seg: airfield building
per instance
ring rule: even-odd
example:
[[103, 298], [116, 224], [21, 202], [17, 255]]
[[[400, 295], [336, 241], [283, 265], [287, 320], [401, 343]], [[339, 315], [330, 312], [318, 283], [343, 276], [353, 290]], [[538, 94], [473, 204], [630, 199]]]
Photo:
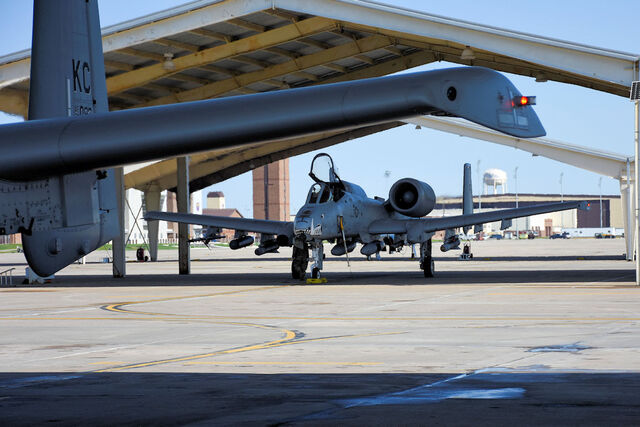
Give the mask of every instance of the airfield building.
[[[570, 229], [596, 229], [601, 228], [622, 229], [624, 224], [622, 207], [619, 195], [602, 195], [602, 209], [601, 211], [599, 196], [589, 195], [532, 194], [518, 194], [518, 206], [523, 207], [548, 203], [556, 203], [562, 201], [585, 200], [591, 203], [591, 209], [587, 211], [579, 210], [571, 210], [538, 215], [513, 220], [512, 226], [503, 231], [515, 233], [516, 227], [520, 232], [535, 231], [542, 237], [547, 237], [552, 234]], [[499, 209], [516, 208], [516, 196], [512, 192], [507, 194], [485, 195], [481, 196], [480, 207], [478, 197], [474, 197], [474, 212], [489, 211]], [[429, 216], [453, 216], [462, 214], [462, 197], [438, 197], [434, 211]], [[485, 224], [483, 232], [488, 234], [500, 232], [500, 222]], [[602, 212], [602, 227], [600, 220], [600, 212]]]

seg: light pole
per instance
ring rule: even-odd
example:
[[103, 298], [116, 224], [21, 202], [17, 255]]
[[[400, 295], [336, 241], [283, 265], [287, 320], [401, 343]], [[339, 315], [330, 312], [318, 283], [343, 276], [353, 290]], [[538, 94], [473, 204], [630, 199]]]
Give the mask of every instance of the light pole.
[[[518, 207], [518, 184], [517, 186], [518, 180], [517, 182], [518, 177], [517, 172], [518, 172], [518, 168], [516, 165], [514, 173], [515, 187], [515, 204], [516, 210]], [[519, 240], [519, 235], [518, 218], [515, 219], [516, 227], [516, 240]]]
[[[563, 202], [563, 172], [561, 172], [560, 175], [560, 181], [559, 179], [560, 185], [560, 190], [561, 202]], [[564, 218], [563, 211], [560, 211], [561, 217], [561, 233], [564, 226]]]
[[600, 177], [599, 180], [599, 198], [600, 218], [600, 227], [602, 230], [603, 226], [603, 220], [602, 201], [602, 177]]
[[479, 200], [478, 207], [478, 211], [482, 210], [481, 209], [481, 200], [482, 190], [482, 182], [480, 178], [480, 165], [481, 161], [479, 160], [478, 159], [476, 169], [478, 184], [478, 202]]

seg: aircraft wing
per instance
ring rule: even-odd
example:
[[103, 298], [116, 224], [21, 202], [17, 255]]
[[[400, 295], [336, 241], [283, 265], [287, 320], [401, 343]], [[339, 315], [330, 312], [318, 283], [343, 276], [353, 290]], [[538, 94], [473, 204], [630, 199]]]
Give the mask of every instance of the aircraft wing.
[[162, 220], [170, 222], [175, 222], [191, 224], [197, 224], [210, 227], [214, 227], [275, 235], [285, 235], [291, 238], [293, 237], [293, 223], [291, 222], [242, 218], [237, 218], [216, 216], [192, 214], [175, 213], [154, 211], [149, 211], [145, 216], [145, 220]]
[[588, 210], [590, 206], [588, 202], [580, 201], [573, 201], [571, 202], [555, 203], [519, 208], [499, 210], [479, 213], [438, 218], [410, 219], [390, 219], [378, 220], [371, 223], [368, 229], [369, 234], [404, 234], [425, 233], [448, 229], [487, 223], [540, 214], [558, 211], [574, 209]]

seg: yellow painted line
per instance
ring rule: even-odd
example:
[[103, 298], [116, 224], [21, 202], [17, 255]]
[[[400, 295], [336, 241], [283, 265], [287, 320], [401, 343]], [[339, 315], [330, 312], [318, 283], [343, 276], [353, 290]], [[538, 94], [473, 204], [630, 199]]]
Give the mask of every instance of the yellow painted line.
[[[112, 372], [139, 368], [164, 364], [189, 361], [226, 354], [230, 354], [276, 347], [288, 345], [301, 344], [316, 341], [320, 341], [336, 339], [361, 337], [370, 336], [386, 335], [401, 334], [406, 332], [373, 333], [367, 334], [348, 335], [331, 337], [326, 337], [311, 339], [292, 340], [295, 338], [295, 332], [281, 328], [281, 330], [286, 331], [286, 336], [281, 339], [266, 343], [253, 345], [203, 354], [161, 360], [149, 362], [104, 369], [95, 371], [96, 373], [107, 372]], [[268, 327], [264, 325], [254, 325], [267, 329]]]
[[284, 361], [280, 362], [251, 361], [243, 362], [236, 361], [232, 362], [227, 361], [227, 362], [222, 361], [214, 362], [216, 361], [209, 362], [199, 361], [197, 362], [189, 362], [184, 365], [282, 365], [286, 366], [297, 365], [325, 365], [348, 366], [375, 366], [384, 364], [379, 362], [288, 362]]
[[[203, 354], [181, 357], [161, 360], [143, 363], [134, 364], [111, 368], [95, 371], [98, 372], [112, 372], [164, 364], [200, 359], [217, 355], [226, 354], [230, 354], [266, 348], [272, 345], [278, 344], [295, 338], [295, 334], [293, 331], [285, 329], [279, 329], [285, 332], [285, 336], [283, 338], [273, 341], [261, 344], [251, 345], [232, 349], [224, 350]], [[266, 329], [265, 325], [254, 325]]]
[[194, 295], [157, 298], [139, 301], [129, 301], [109, 304], [103, 307], [105, 310], [114, 312], [125, 313], [134, 313], [150, 315], [160, 315], [171, 316], [173, 314], [144, 312], [137, 312], [133, 310], [126, 310], [121, 308], [122, 306], [129, 305], [159, 302], [174, 301], [179, 300], [210, 297], [237, 294], [249, 292], [274, 289], [291, 286], [289, 285], [277, 285], [275, 286], [243, 289], [237, 290], [205, 294], [198, 294]]

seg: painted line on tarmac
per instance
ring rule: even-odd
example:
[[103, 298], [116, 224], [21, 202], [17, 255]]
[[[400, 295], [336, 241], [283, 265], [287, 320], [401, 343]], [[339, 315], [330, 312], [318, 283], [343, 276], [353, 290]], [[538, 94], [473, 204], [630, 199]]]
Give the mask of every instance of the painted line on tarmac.
[[131, 301], [108, 304], [100, 307], [102, 309], [108, 311], [122, 313], [127, 313], [151, 315], [158, 315], [173, 316], [176, 314], [141, 312], [133, 310], [129, 310], [121, 308], [124, 306], [157, 302], [163, 302], [180, 300], [213, 297], [218, 296], [231, 295], [255, 291], [260, 291], [265, 290], [276, 289], [291, 286], [289, 285], [278, 285], [272, 286], [245, 289], [221, 292], [206, 294], [157, 298], [139, 301]]
[[[401, 334], [406, 332], [374, 333], [349, 335], [303, 339], [296, 339], [296, 334], [294, 331], [278, 328], [282, 330], [287, 331], [286, 336], [278, 340], [260, 344], [255, 344], [224, 350], [207, 353], [160, 360], [135, 364], [121, 366], [93, 371], [97, 373], [112, 372], [140, 368], [165, 364], [189, 361], [227, 354], [231, 354], [250, 351], [259, 350], [289, 345], [301, 344], [311, 342], [348, 338], [354, 338], [370, 336]], [[255, 325], [257, 326], [268, 327], [265, 325]]]
[[255, 344], [207, 353], [159, 360], [148, 362], [132, 364], [99, 370], [94, 372], [112, 372], [139, 368], [177, 362], [199, 359], [224, 354], [229, 354], [266, 348], [269, 346], [293, 340], [296, 336], [295, 332], [288, 329], [265, 325], [253, 324], [238, 324], [238, 325], [255, 327], [263, 329], [277, 329], [284, 333], [284, 337], [276, 340], [259, 344]]

